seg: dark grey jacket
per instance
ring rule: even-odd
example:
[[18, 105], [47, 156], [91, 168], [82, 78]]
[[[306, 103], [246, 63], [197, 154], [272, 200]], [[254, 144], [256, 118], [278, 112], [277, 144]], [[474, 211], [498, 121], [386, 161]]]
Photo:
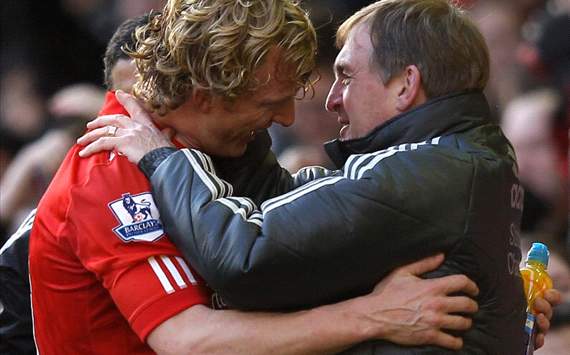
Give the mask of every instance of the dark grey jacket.
[[[332, 172], [321, 168], [307, 168], [292, 176], [278, 166], [270, 155], [259, 169], [249, 173], [246, 180], [227, 174], [240, 190], [253, 194], [257, 198], [287, 193], [267, 200], [259, 206], [250, 199], [233, 195], [232, 186], [217, 175], [210, 158], [201, 152], [187, 149], [156, 159], [156, 152], [146, 157], [144, 162], [167, 233], [196, 269], [230, 306], [248, 310], [293, 310], [329, 303], [368, 292], [380, 279], [397, 266], [442, 251], [446, 253], [445, 263], [428, 277], [462, 273], [474, 280], [481, 290], [478, 300], [480, 309], [474, 317], [473, 327], [464, 334], [465, 345], [461, 354], [521, 354], [523, 347], [523, 329], [525, 302], [518, 267], [520, 259], [519, 228], [522, 204], [522, 190], [517, 179], [514, 152], [498, 126], [490, 122], [488, 104], [481, 92], [465, 92], [435, 99], [378, 127], [365, 138], [344, 142], [334, 141], [325, 147], [340, 169]], [[349, 350], [353, 353], [409, 354], [446, 353], [443, 349], [431, 347], [409, 348], [382, 342], [370, 342]]]
[[0, 249], [0, 355], [18, 355], [37, 354], [33, 336], [28, 264], [29, 239], [35, 214], [34, 209], [16, 231]]

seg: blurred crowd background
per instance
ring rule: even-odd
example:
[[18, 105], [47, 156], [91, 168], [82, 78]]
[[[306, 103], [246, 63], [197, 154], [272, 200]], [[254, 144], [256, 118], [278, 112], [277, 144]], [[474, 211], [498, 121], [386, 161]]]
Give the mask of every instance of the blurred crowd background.
[[[30, 210], [35, 207], [68, 149], [84, 129], [85, 122], [95, 117], [103, 101], [103, 56], [106, 44], [118, 25], [124, 20], [162, 7], [164, 0], [5, 0], [0, 2], [1, 11], [0, 88], [0, 246]], [[502, 125], [516, 152], [519, 165], [519, 176], [525, 188], [524, 213], [521, 234], [523, 253], [532, 241], [547, 242], [553, 253], [549, 269], [557, 286], [565, 295], [566, 301], [553, 321], [558, 326], [549, 337], [543, 354], [561, 354], [570, 347], [570, 273], [569, 269], [570, 257], [568, 150], [570, 110], [570, 0], [456, 0], [473, 18], [486, 38], [491, 54], [491, 79], [486, 92], [497, 123]], [[282, 164], [292, 172], [305, 165], [331, 165], [322, 148], [322, 143], [337, 136], [339, 126], [334, 115], [324, 111], [324, 101], [333, 78], [331, 67], [337, 52], [334, 46], [334, 34], [339, 23], [356, 10], [372, 2], [364, 0], [304, 0], [303, 4], [309, 10], [319, 34], [319, 70], [321, 77], [312, 100], [305, 99], [297, 103], [297, 119], [292, 128], [272, 127], [273, 146]]]

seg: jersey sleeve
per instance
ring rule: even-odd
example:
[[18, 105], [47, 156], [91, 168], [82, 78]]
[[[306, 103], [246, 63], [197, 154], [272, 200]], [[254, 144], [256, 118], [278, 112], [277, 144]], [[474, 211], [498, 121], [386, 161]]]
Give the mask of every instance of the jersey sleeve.
[[99, 162], [90, 167], [84, 184], [72, 187], [70, 193], [71, 201], [66, 225], [75, 254], [86, 269], [93, 273], [108, 291], [115, 304], [143, 342], [151, 331], [167, 319], [196, 304], [209, 304], [210, 293], [203, 281], [190, 267], [164, 233], [162, 222], [150, 191], [150, 186], [142, 173], [124, 157], [111, 154], [108, 161]]

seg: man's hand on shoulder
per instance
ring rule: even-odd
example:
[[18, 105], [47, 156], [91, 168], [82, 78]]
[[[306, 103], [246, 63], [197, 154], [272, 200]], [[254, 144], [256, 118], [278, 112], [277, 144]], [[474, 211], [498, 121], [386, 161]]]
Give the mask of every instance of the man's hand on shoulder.
[[112, 150], [116, 149], [120, 154], [124, 155], [132, 162], [136, 164], [140, 161], [145, 154], [155, 149], [163, 147], [173, 147], [171, 140], [174, 133], [170, 128], [159, 131], [152, 122], [151, 117], [137, 101], [135, 98], [123, 92], [117, 91], [116, 97], [129, 113], [130, 117], [118, 114], [112, 115], [101, 116], [92, 121], [87, 124], [89, 131], [77, 140], [77, 143], [86, 146], [78, 153], [82, 157], [86, 157], [104, 150]]

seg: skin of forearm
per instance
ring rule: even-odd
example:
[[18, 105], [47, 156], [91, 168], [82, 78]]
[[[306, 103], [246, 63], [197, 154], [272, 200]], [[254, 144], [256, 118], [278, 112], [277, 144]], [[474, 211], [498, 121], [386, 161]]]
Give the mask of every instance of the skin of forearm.
[[155, 338], [149, 337], [148, 343], [159, 354], [178, 354], [182, 353], [193, 354], [281, 354], [287, 355], [308, 354], [330, 354], [339, 352], [354, 344], [365, 340], [369, 337], [370, 329], [365, 318], [354, 313], [356, 301], [350, 300], [341, 303], [293, 313], [247, 313], [233, 310], [215, 311], [202, 306], [196, 306], [176, 316], [176, 322], [167, 322], [159, 327], [167, 326], [172, 328], [165, 331], [176, 336], [160, 337], [166, 341], [158, 344]]

